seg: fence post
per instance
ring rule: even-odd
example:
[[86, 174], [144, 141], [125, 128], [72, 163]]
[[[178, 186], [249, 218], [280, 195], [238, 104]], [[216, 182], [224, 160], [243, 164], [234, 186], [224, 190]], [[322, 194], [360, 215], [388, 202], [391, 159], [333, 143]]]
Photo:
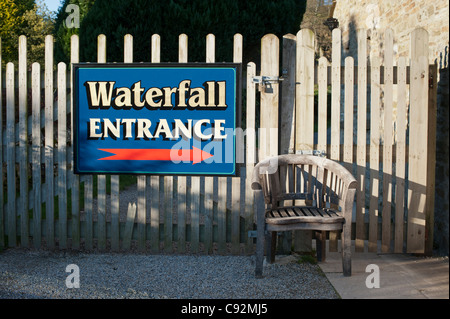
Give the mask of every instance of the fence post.
[[283, 36], [282, 43], [283, 48], [282, 53], [282, 75], [284, 79], [281, 84], [281, 90], [282, 94], [281, 99], [281, 114], [283, 114], [280, 120], [281, 124], [280, 137], [280, 154], [285, 154], [294, 153], [295, 145], [295, 95], [296, 83], [295, 79], [296, 71], [296, 35], [288, 34]]
[[[280, 119], [281, 126], [280, 133], [280, 154], [293, 154], [295, 149], [295, 107], [296, 75], [296, 36], [292, 34], [283, 35], [282, 44], [282, 75], [284, 79], [281, 83], [281, 113], [282, 115]], [[280, 248], [283, 253], [290, 253], [292, 244], [292, 231], [287, 232], [282, 232], [280, 238]], [[282, 170], [279, 174], [286, 174], [286, 170]]]
[[[246, 179], [246, 212], [246, 235], [249, 230], [252, 230], [255, 217], [254, 200], [254, 192], [251, 188], [252, 175], [256, 158], [256, 145], [255, 141], [256, 135], [255, 126], [256, 90], [255, 85], [252, 81], [252, 77], [256, 75], [256, 67], [255, 63], [251, 62], [247, 64], [247, 68], [246, 115]], [[253, 247], [253, 239], [249, 237], [247, 244], [247, 248], [246, 252], [249, 253]], [[223, 201], [226, 201], [226, 196], [224, 196]], [[221, 200], [219, 196], [219, 205]]]
[[428, 107], [423, 107], [428, 105], [428, 75], [429, 71], [428, 60], [428, 33], [423, 29], [415, 29], [411, 34], [411, 55], [410, 78], [410, 115], [408, 177], [408, 220], [407, 243], [407, 253], [424, 253], [426, 216], [426, 204], [427, 173], [428, 131]]

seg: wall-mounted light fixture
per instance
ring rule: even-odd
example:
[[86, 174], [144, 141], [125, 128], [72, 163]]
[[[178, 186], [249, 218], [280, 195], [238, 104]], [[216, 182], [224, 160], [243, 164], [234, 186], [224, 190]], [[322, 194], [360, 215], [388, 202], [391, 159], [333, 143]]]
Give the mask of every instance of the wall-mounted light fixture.
[[327, 18], [324, 22], [323, 24], [327, 26], [331, 32], [334, 29], [339, 27], [339, 21], [335, 18]]

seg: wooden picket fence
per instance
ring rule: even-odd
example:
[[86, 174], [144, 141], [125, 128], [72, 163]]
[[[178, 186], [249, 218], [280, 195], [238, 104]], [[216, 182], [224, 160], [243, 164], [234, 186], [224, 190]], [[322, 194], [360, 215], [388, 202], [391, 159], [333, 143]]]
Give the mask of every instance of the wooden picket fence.
[[[45, 66], [27, 62], [26, 37], [20, 36], [18, 67], [8, 62], [0, 78], [0, 140], [1, 176], [0, 209], [0, 246], [109, 251], [126, 251], [132, 249], [143, 252], [186, 253], [251, 254], [254, 250], [254, 239], [248, 235], [255, 229], [253, 197], [250, 182], [253, 167], [256, 162], [270, 155], [324, 150], [329, 158], [343, 163], [354, 173], [359, 183], [353, 218], [354, 227], [355, 251], [430, 253], [432, 242], [434, 197], [436, 98], [436, 66], [428, 63], [428, 33], [420, 28], [411, 33], [411, 56], [394, 59], [394, 36], [392, 30], [385, 30], [384, 57], [367, 58], [366, 30], [358, 30], [358, 58], [343, 57], [341, 50], [341, 30], [332, 31], [332, 63], [323, 58], [315, 60], [314, 33], [304, 28], [295, 35], [289, 34], [280, 39], [270, 34], [262, 37], [260, 76], [283, 77], [283, 81], [272, 81], [263, 86], [255, 83], [256, 63], [246, 64], [245, 131], [239, 131], [237, 138], [242, 140], [237, 156], [245, 161], [239, 177], [137, 176], [136, 200], [121, 206], [118, 175], [77, 175], [73, 174], [71, 72], [67, 65], [53, 61], [53, 36], [46, 36]], [[292, 245], [296, 251], [313, 249], [312, 233], [306, 231], [282, 236], [279, 247]], [[235, 34], [233, 62], [243, 63], [243, 36]], [[124, 38], [124, 63], [133, 63], [133, 37], [127, 34]], [[215, 63], [215, 37], [210, 33], [206, 38], [206, 62]], [[179, 62], [188, 62], [188, 37], [183, 33], [179, 38]], [[160, 36], [151, 36], [151, 63], [160, 62]], [[79, 63], [79, 39], [75, 34], [71, 39], [71, 63]], [[98, 62], [106, 62], [106, 37], [98, 36]], [[329, 251], [337, 251], [339, 234], [329, 233]], [[331, 87], [331, 104], [327, 99]], [[106, 191], [108, 181], [111, 193]]]

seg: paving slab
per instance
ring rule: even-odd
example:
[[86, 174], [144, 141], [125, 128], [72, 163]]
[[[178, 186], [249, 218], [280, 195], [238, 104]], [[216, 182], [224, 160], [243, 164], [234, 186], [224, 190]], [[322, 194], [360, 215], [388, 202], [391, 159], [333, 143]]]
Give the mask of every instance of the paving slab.
[[449, 299], [449, 264], [448, 257], [419, 257], [407, 254], [354, 253], [352, 257], [352, 277], [344, 277], [342, 273], [342, 262], [340, 253], [329, 253], [325, 261], [318, 264], [342, 299]]

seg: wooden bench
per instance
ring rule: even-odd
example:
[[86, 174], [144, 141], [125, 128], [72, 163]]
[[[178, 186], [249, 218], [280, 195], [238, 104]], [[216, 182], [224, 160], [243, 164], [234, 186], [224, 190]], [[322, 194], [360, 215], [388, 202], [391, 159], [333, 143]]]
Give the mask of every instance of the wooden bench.
[[319, 261], [325, 258], [326, 231], [342, 231], [341, 241], [342, 247], [343, 272], [345, 276], [351, 276], [351, 228], [353, 203], [357, 186], [357, 182], [350, 172], [337, 162], [325, 158], [312, 155], [298, 155], [290, 154], [276, 156], [263, 160], [255, 166], [252, 179], [252, 188], [256, 194], [257, 212], [256, 216], [257, 228], [256, 267], [255, 273], [258, 278], [263, 277], [264, 241], [266, 241], [267, 260], [272, 263], [275, 257], [276, 237], [277, 232], [297, 230], [317, 230], [316, 237], [317, 253]]

